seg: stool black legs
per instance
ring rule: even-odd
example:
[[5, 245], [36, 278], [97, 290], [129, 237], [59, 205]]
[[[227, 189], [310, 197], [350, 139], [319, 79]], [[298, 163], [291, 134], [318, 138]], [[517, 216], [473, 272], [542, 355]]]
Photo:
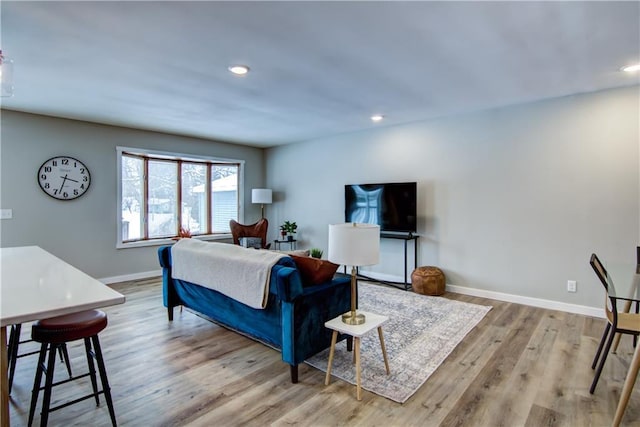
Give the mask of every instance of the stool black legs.
[[[44, 390], [40, 426], [47, 426], [49, 413], [62, 408], [93, 397], [96, 402], [96, 406], [99, 406], [99, 394], [104, 393], [113, 427], [116, 427], [117, 423], [105, 367], [98, 336], [94, 336], [84, 338], [85, 349], [89, 371], [88, 373], [57, 382], [53, 382], [56, 358], [56, 351], [66, 344], [42, 343], [33, 387], [28, 422], [28, 426], [32, 426], [40, 390]], [[58, 385], [81, 378], [90, 376], [93, 392], [92, 393], [50, 409], [52, 388]], [[103, 390], [98, 390], [94, 358], [97, 363]], [[45, 373], [45, 385], [41, 388], [42, 377]], [[48, 352], [48, 361], [46, 367], [44, 361]]]
[[95, 355], [91, 347], [90, 338], [85, 338], [84, 341], [88, 367], [91, 381], [96, 403], [96, 406], [99, 406], [99, 398], [97, 386], [96, 374], [94, 362]]
[[[53, 385], [53, 379], [55, 367], [56, 350], [56, 346], [53, 344], [50, 345], [48, 363], [46, 369], [46, 373], [44, 393], [43, 404], [43, 410], [41, 414], [41, 420], [40, 427], [47, 426], [50, 404], [52, 387]], [[35, 397], [37, 401], [37, 396], [39, 392], [39, 387], [40, 383], [38, 383]], [[32, 396], [33, 399], [33, 393]]]
[[[17, 324], [15, 325], [11, 325], [11, 328], [8, 345], [8, 362], [9, 366], [8, 381], [8, 390], [11, 394], [17, 359], [23, 357], [39, 353], [38, 351], [34, 351], [22, 354], [18, 354], [19, 345], [28, 342], [33, 342], [30, 340], [20, 341], [21, 329], [22, 324]], [[65, 362], [70, 379], [72, 377], [72, 373], [68, 354], [66, 344], [64, 344], [58, 348], [61, 360]]]
[[15, 370], [19, 341], [21, 324], [16, 325], [11, 325], [11, 328], [8, 345], [8, 361], [9, 365], [8, 382], [8, 390], [10, 394], [11, 392], [12, 386]]
[[[32, 425], [34, 415], [37, 401], [40, 389], [41, 380], [43, 371], [45, 370], [44, 361], [48, 344], [46, 343], [42, 343], [38, 361], [36, 369], [36, 373], [34, 381], [34, 385], [32, 391], [32, 396], [30, 406], [29, 416], [28, 421], [28, 426]], [[55, 355], [55, 352], [52, 353]]]
[[62, 344], [58, 349], [59, 351], [60, 357], [65, 363], [69, 377], [70, 378], [72, 377], [72, 373], [70, 363], [70, 361], [66, 344]]
[[[116, 427], [116, 422], [115, 413], [114, 409], [108, 381], [104, 362], [99, 341], [98, 337], [99, 336], [95, 335], [91, 337], [93, 344], [101, 380], [104, 394], [106, 399], [109, 412], [113, 427]], [[97, 399], [97, 393], [96, 395], [96, 401]]]

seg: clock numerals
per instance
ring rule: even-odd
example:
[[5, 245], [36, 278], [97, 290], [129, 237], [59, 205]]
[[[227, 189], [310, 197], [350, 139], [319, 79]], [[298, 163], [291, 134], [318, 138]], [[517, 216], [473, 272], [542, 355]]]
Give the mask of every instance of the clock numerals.
[[74, 158], [66, 156], [58, 156], [50, 159], [43, 163], [38, 172], [38, 179], [41, 189], [50, 196], [59, 200], [72, 200], [81, 196], [87, 191], [90, 185], [91, 179], [89, 171], [82, 162]]

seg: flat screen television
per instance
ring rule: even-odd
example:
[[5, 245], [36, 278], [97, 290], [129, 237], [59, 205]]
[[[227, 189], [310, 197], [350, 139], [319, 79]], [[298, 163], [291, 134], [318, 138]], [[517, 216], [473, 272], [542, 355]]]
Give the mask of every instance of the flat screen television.
[[380, 226], [382, 232], [396, 232], [415, 233], [417, 229], [417, 182], [407, 182], [405, 183], [392, 183], [345, 185], [345, 222], [351, 222], [376, 224]]

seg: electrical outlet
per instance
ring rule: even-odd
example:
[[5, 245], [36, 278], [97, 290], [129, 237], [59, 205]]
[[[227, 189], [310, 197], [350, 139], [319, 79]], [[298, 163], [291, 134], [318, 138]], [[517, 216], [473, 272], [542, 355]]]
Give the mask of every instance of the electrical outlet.
[[567, 283], [567, 291], [573, 293], [577, 292], [577, 281], [572, 280], [568, 280]]
[[12, 209], [0, 209], [0, 219], [12, 219]]

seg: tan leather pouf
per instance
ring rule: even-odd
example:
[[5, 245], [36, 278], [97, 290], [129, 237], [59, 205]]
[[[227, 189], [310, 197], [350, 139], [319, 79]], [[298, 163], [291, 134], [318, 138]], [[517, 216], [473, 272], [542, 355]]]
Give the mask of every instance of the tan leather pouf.
[[436, 296], [444, 294], [445, 290], [445, 275], [439, 268], [430, 266], [422, 266], [424, 267], [419, 267], [414, 270], [411, 275], [413, 292], [425, 295]]

